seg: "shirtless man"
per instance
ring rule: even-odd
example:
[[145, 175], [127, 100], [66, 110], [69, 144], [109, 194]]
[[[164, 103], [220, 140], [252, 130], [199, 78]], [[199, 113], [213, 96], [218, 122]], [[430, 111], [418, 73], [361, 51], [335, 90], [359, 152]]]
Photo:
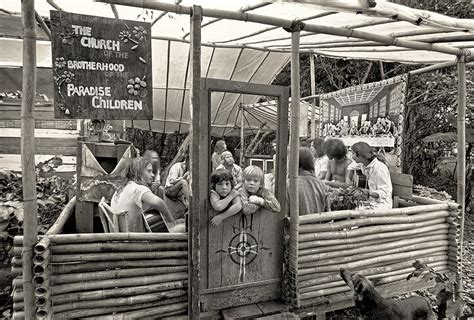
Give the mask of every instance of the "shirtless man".
[[326, 152], [329, 159], [328, 164], [325, 180], [329, 182], [326, 183], [334, 187], [341, 187], [345, 186], [349, 183], [349, 179], [347, 175], [347, 169], [349, 165], [352, 161], [347, 156], [347, 148], [341, 140], [337, 139], [332, 139], [327, 141]]

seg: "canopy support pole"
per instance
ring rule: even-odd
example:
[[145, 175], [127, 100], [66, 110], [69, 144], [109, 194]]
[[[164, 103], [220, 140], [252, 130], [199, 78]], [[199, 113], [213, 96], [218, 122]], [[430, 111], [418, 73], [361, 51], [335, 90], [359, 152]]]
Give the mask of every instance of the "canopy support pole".
[[23, 258], [23, 282], [25, 319], [36, 319], [36, 312], [34, 294], [34, 287], [32, 282], [33, 274], [32, 270], [33, 248], [37, 241], [37, 227], [38, 223], [37, 212], [37, 204], [35, 162], [35, 128], [34, 109], [36, 90], [36, 41], [35, 18], [35, 4], [34, 0], [23, 0], [21, 5], [22, 11], [23, 37], [23, 63], [22, 86], [21, 125], [21, 156], [24, 211], [24, 227], [23, 250], [22, 254]]
[[244, 108], [241, 102], [240, 106], [241, 116], [240, 136], [241, 143], [240, 150], [240, 166], [243, 167], [245, 158], [244, 155], [245, 145], [244, 126]]
[[[310, 54], [310, 75], [311, 91], [311, 95], [314, 96], [316, 95], [315, 71], [315, 59], [314, 54]], [[314, 97], [311, 110], [311, 139], [314, 139], [316, 136], [316, 125], [315, 118], [316, 104], [316, 100]]]
[[458, 272], [457, 291], [462, 292], [463, 288], [462, 279], [463, 239], [464, 235], [465, 215], [465, 195], [466, 159], [466, 146], [465, 127], [466, 105], [466, 78], [465, 57], [461, 55], [458, 58], [457, 68], [458, 72], [458, 99], [457, 122], [457, 152], [458, 150], [457, 159], [457, 203], [461, 205], [460, 237], [459, 243], [460, 247], [460, 259]]
[[[300, 70], [299, 51], [300, 29], [292, 29], [291, 50], [291, 117], [290, 140], [289, 165], [289, 198], [290, 220], [290, 234], [289, 257], [289, 270], [294, 282], [297, 283], [298, 263], [298, 240], [299, 218], [299, 194], [297, 176], [298, 176], [299, 156], [299, 134], [300, 130], [299, 126], [300, 120]], [[296, 308], [300, 305], [299, 296], [296, 296]]]
[[189, 235], [188, 239], [190, 251], [189, 263], [188, 300], [188, 313], [189, 319], [199, 319], [200, 315], [200, 218], [206, 207], [207, 180], [209, 168], [209, 161], [208, 142], [205, 137], [208, 141], [209, 123], [209, 111], [201, 109], [201, 31], [202, 9], [200, 6], [192, 6], [191, 21], [190, 29], [191, 31], [190, 43], [191, 78], [190, 113], [191, 119], [190, 134], [192, 139], [190, 157], [191, 181], [191, 196], [188, 220], [189, 224], [188, 231]]

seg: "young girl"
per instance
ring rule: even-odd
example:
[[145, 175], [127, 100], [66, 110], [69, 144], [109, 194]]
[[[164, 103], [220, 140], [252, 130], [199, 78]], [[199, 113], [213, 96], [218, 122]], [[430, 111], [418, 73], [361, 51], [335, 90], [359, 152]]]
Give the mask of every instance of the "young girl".
[[252, 165], [245, 168], [243, 172], [243, 188], [239, 190], [242, 200], [242, 209], [244, 214], [251, 214], [257, 211], [261, 207], [276, 213], [280, 212], [280, 205], [278, 201], [272, 193], [264, 187], [264, 175], [262, 169], [257, 166]]
[[214, 151], [211, 157], [212, 172], [214, 172], [221, 163], [222, 165], [222, 161], [221, 156], [224, 151], [227, 150], [226, 144], [224, 140], [221, 139], [217, 141], [214, 148]]
[[223, 220], [234, 215], [243, 209], [239, 193], [234, 188], [233, 176], [229, 170], [223, 169], [222, 170], [218, 170], [212, 173], [211, 178], [211, 184], [210, 201], [211, 205], [218, 213], [211, 220], [212, 225], [217, 226], [221, 224]]

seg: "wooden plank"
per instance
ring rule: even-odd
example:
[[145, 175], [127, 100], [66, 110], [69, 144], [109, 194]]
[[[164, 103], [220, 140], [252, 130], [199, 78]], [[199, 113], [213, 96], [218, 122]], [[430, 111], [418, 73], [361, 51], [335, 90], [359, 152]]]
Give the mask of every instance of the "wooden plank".
[[273, 300], [280, 298], [281, 286], [281, 281], [276, 281], [265, 285], [251, 286], [248, 285], [231, 287], [224, 291], [209, 293], [201, 293], [201, 310], [205, 312], [213, 310], [220, 310], [238, 305], [243, 305]]
[[278, 301], [267, 301], [265, 302], [257, 303], [257, 305], [260, 309], [264, 315], [269, 315], [284, 312], [288, 312], [290, 307], [286, 304], [282, 302]]
[[[63, 11], [50, 11], [52, 39], [51, 46], [54, 73], [62, 76], [54, 81], [54, 109], [56, 118], [77, 119], [141, 119], [148, 120], [153, 118], [152, 62], [151, 43], [151, 24], [143, 21], [132, 21], [85, 15], [74, 14]], [[97, 50], [93, 45], [95, 39], [106, 39], [106, 50]], [[121, 34], [128, 29], [141, 32], [130, 33], [129, 41], [120, 41]]]
[[[74, 120], [35, 120], [35, 129], [48, 129], [69, 130], [77, 130], [77, 122]], [[9, 119], [11, 120], [0, 119], [0, 128], [21, 128], [21, 120], [17, 119]]]
[[[35, 154], [48, 155], [52, 154], [59, 155], [68, 155], [68, 156], [76, 154], [76, 147], [75, 147], [77, 139], [76, 137], [72, 138], [59, 138], [55, 139], [47, 138], [35, 138]], [[0, 137], [0, 154], [21, 154], [20, 143], [20, 137]]]
[[191, 196], [189, 200], [190, 206], [188, 247], [189, 245], [188, 266], [189, 270], [188, 313], [190, 319], [199, 319], [201, 310], [200, 305], [200, 275], [206, 273], [205, 269], [201, 272], [200, 268], [201, 264], [201, 247], [207, 247], [206, 245], [201, 246], [201, 233], [206, 231], [201, 226], [210, 226], [208, 219], [203, 219], [208, 213], [209, 172], [210, 174], [209, 165], [210, 125], [209, 121], [210, 117], [210, 104], [205, 103], [201, 105], [204, 94], [201, 90], [201, 30], [202, 8], [199, 6], [193, 6], [193, 11], [190, 17], [190, 50], [191, 76], [190, 105], [191, 124], [189, 134], [191, 138], [190, 155], [190, 170], [192, 182], [191, 189]]
[[[1, 110], [1, 114], [0, 119], [5, 120], [16, 120], [20, 119], [20, 113], [21, 107], [20, 102], [6, 102], [0, 103]], [[34, 108], [35, 116], [35, 120], [54, 120], [53, 108], [52, 104], [49, 102], [40, 105], [36, 104]]]
[[295, 320], [300, 319], [296, 314], [289, 312], [282, 312], [282, 313], [265, 316], [257, 318], [255, 319], [262, 320]]
[[223, 310], [222, 311], [223, 318], [228, 320], [241, 319], [251, 319], [263, 315], [263, 314], [259, 307], [255, 304], [249, 304], [251, 305], [247, 305], [233, 308], [229, 309]]
[[[53, 139], [58, 138], [77, 138], [79, 132], [75, 130], [68, 130], [46, 129], [34, 129], [35, 138], [49, 138]], [[3, 128], [0, 132], [0, 137], [21, 137], [21, 128]]]
[[[19, 38], [23, 38], [22, 23], [21, 16], [17, 15], [12, 15], [8, 14], [0, 13], [0, 37]], [[37, 25], [35, 27], [37, 38], [37, 40], [49, 40], [45, 32]]]
[[393, 196], [397, 196], [404, 199], [411, 199], [411, 198], [413, 194], [413, 177], [412, 175], [397, 173], [390, 173], [392, 184], [393, 191], [392, 192]]

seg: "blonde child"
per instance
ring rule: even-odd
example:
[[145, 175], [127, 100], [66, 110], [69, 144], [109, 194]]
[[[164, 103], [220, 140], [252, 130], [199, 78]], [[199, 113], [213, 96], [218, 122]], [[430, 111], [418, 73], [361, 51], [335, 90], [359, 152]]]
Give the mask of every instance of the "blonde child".
[[281, 210], [279, 202], [272, 193], [272, 192], [264, 187], [264, 175], [262, 169], [257, 166], [252, 165], [245, 168], [243, 172], [243, 188], [240, 189], [240, 193], [242, 201], [242, 209], [244, 214], [252, 214], [262, 207], [270, 211], [277, 213]]
[[211, 184], [210, 201], [211, 205], [218, 213], [211, 220], [212, 225], [216, 227], [220, 225], [224, 219], [231, 217], [242, 210], [242, 204], [239, 193], [234, 188], [234, 180], [230, 171], [225, 169], [219, 170], [212, 173], [211, 178]]

